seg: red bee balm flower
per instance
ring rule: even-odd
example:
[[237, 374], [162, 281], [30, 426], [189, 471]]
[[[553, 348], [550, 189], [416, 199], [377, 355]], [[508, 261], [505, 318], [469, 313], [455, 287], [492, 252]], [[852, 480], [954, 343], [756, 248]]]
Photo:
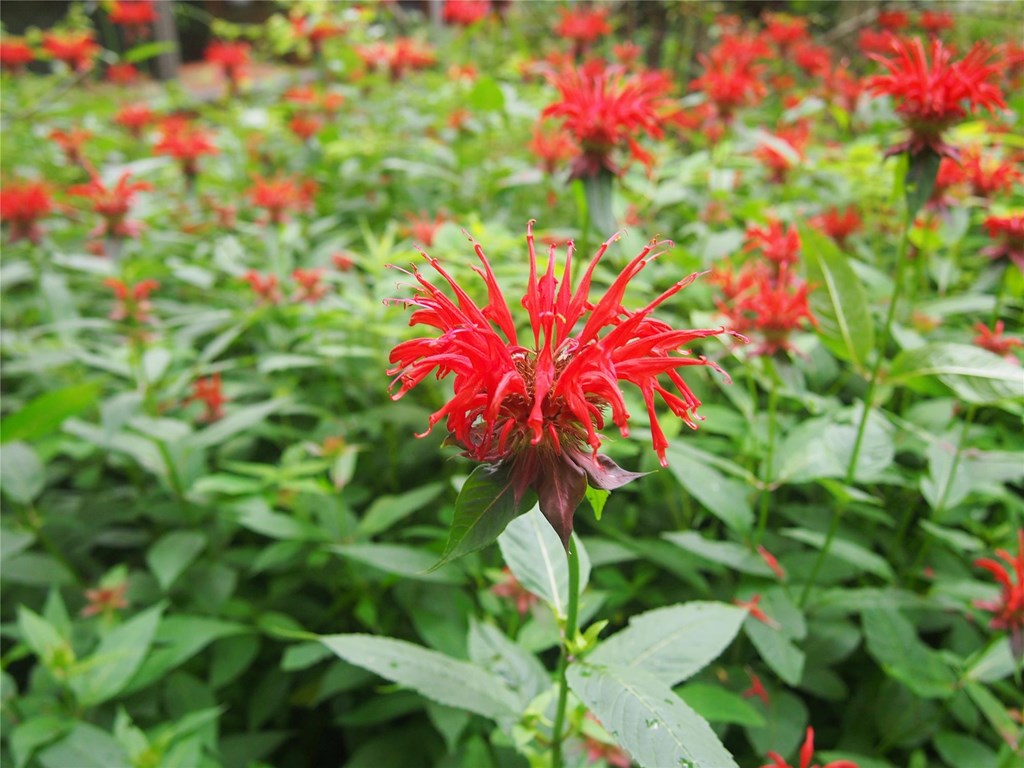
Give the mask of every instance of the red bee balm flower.
[[[814, 729], [808, 726], [805, 740], [800, 750], [800, 757], [799, 768], [818, 768], [811, 765], [814, 749]], [[763, 768], [793, 768], [777, 753], [768, 751], [768, 757], [772, 762], [761, 767]], [[859, 768], [854, 762], [846, 760], [838, 760], [826, 764], [821, 768]]]
[[490, 0], [445, 0], [443, 15], [445, 23], [464, 26], [470, 26], [484, 19], [490, 11]]
[[[416, 296], [401, 302], [416, 309], [409, 323], [433, 326], [441, 335], [413, 339], [397, 345], [390, 354], [392, 386], [401, 385], [393, 400], [401, 398], [436, 369], [439, 379], [454, 373], [454, 393], [450, 401], [430, 417], [427, 432], [444, 419], [452, 441], [462, 447], [467, 457], [506, 469], [517, 506], [528, 488], [537, 492], [541, 510], [567, 546], [573, 514], [588, 485], [611, 491], [640, 475], [620, 469], [611, 459], [599, 454], [607, 409], [623, 436], [627, 436], [629, 416], [617, 381], [628, 381], [639, 388], [647, 406], [654, 448], [663, 466], [668, 442], [657, 421], [655, 394], [692, 429], [699, 401], [678, 373], [686, 365], [719, 367], [703, 357], [670, 354], [695, 340], [727, 332], [723, 329], [677, 330], [651, 317], [652, 311], [696, 279], [695, 273], [677, 282], [640, 310], [628, 312], [621, 304], [628, 283], [658, 254], [655, 249], [670, 242], [653, 240], [621, 271], [604, 296], [594, 304], [588, 299], [594, 270], [617, 235], [605, 242], [592, 259], [575, 291], [571, 284], [573, 246], [570, 242], [560, 283], [555, 276], [555, 245], [550, 248], [546, 273], [539, 275], [531, 220], [526, 230], [530, 272], [523, 304], [529, 316], [532, 342], [522, 346], [507, 302], [480, 245], [471, 240], [482, 268], [475, 269], [487, 285], [488, 302], [481, 309], [435, 259], [423, 254], [455, 295], [454, 300], [415, 270]], [[680, 394], [671, 393], [658, 378], [664, 375]]]
[[149, 312], [153, 308], [148, 296], [159, 287], [159, 283], [152, 279], [143, 280], [133, 285], [129, 285], [116, 278], [106, 278], [103, 283], [113, 290], [117, 303], [109, 315], [110, 319], [117, 321], [129, 320], [134, 323], [146, 323], [150, 318]]
[[127, 27], [142, 27], [156, 22], [157, 14], [152, 0], [115, 0], [109, 16], [110, 21], [115, 24]]
[[100, 46], [94, 42], [91, 30], [82, 32], [68, 32], [60, 33], [52, 32], [44, 34], [43, 47], [54, 59], [64, 62], [68, 67], [79, 72], [87, 70], [91, 65], [93, 60], [101, 50]]
[[42, 233], [37, 221], [51, 212], [53, 204], [48, 187], [42, 182], [5, 182], [0, 190], [0, 221], [6, 222], [10, 227], [9, 240], [12, 243], [25, 238], [33, 243], [38, 243]]
[[102, 217], [103, 221], [91, 234], [93, 237], [107, 235], [120, 238], [137, 236], [140, 228], [139, 223], [127, 220], [135, 194], [140, 191], [152, 190], [152, 185], [141, 181], [129, 182], [130, 173], [124, 172], [115, 186], [109, 188], [95, 175], [88, 184], [74, 186], [69, 190], [69, 194], [87, 198], [92, 202], [93, 210]]
[[1010, 361], [1017, 361], [1012, 350], [1024, 346], [1024, 341], [1017, 337], [1004, 335], [1005, 325], [1003, 320], [998, 320], [992, 329], [980, 322], [975, 323], [974, 329], [978, 333], [972, 340], [975, 345], [999, 355]]
[[624, 143], [633, 157], [650, 169], [654, 160], [636, 141], [635, 134], [644, 133], [654, 138], [661, 138], [663, 113], [673, 107], [665, 97], [671, 83], [662, 75], [649, 72], [631, 76], [618, 66], [603, 68], [589, 65], [578, 69], [568, 69], [550, 78], [553, 85], [560, 91], [561, 100], [548, 106], [541, 117], [560, 117], [567, 131], [581, 147], [582, 153], [573, 163], [572, 178], [583, 178], [598, 175], [603, 168], [616, 175], [622, 170], [611, 159], [612, 151]]
[[172, 156], [179, 160], [187, 180], [191, 181], [198, 173], [198, 158], [203, 155], [217, 154], [218, 150], [212, 143], [210, 134], [204, 130], [189, 124], [184, 118], [168, 118], [161, 127], [162, 136], [153, 149], [155, 154]]
[[610, 34], [612, 30], [607, 20], [607, 11], [603, 9], [592, 10], [584, 8], [579, 10], [559, 9], [561, 18], [555, 29], [555, 34], [573, 42], [576, 56], [581, 55], [583, 51], [600, 37]]
[[12, 70], [16, 72], [35, 59], [35, 54], [30, 46], [21, 38], [8, 37], [0, 40], [0, 67]]
[[214, 373], [211, 377], [197, 379], [193, 384], [193, 393], [187, 402], [199, 401], [203, 403], [206, 409], [201, 421], [209, 423], [220, 419], [224, 416], [223, 406], [228, 400], [222, 391], [221, 373]]
[[987, 217], [983, 223], [990, 238], [997, 241], [994, 245], [984, 248], [981, 253], [994, 259], [1007, 258], [1017, 265], [1024, 272], [1024, 214], [1002, 216], [992, 215]]
[[228, 82], [231, 93], [235, 93], [249, 63], [249, 55], [251, 47], [248, 43], [240, 42], [215, 41], [206, 48], [204, 58], [206, 62], [219, 66]]
[[144, 127], [154, 122], [156, 117], [149, 107], [143, 104], [130, 104], [121, 108], [115, 116], [114, 121], [116, 124], [124, 128], [136, 138], [140, 137]]
[[855, 206], [850, 205], [844, 212], [840, 213], [838, 208], [834, 207], [811, 219], [811, 223], [831, 238], [841, 247], [845, 245], [847, 239], [862, 228], [862, 221]]
[[1006, 549], [996, 549], [996, 556], [1005, 562], [1016, 576], [1016, 584], [1011, 579], [1010, 573], [1004, 565], [995, 559], [983, 558], [975, 561], [975, 565], [989, 571], [1000, 585], [1001, 593], [998, 599], [990, 601], [975, 601], [974, 606], [995, 614], [990, 623], [990, 628], [1010, 631], [1011, 647], [1015, 658], [1019, 661], [1024, 657], [1024, 529], [1017, 530], [1018, 552], [1015, 559]]
[[269, 223], [280, 224], [287, 220], [286, 212], [306, 210], [310, 205], [315, 188], [314, 182], [303, 182], [284, 177], [267, 179], [256, 175], [253, 181], [253, 187], [249, 192], [250, 201], [256, 206], [266, 209]]
[[992, 51], [980, 43], [975, 45], [962, 60], [952, 61], [952, 52], [937, 38], [931, 41], [930, 56], [919, 38], [907, 39], [892, 38], [888, 46], [893, 58], [885, 58], [877, 54], [868, 54], [886, 69], [889, 73], [868, 78], [865, 87], [877, 94], [889, 94], [896, 102], [896, 110], [910, 130], [910, 138], [905, 142], [889, 149], [887, 155], [897, 154], [905, 151], [916, 154], [926, 149], [955, 158], [956, 150], [943, 142], [942, 133], [966, 115], [965, 101], [972, 111], [980, 107], [990, 110], [1006, 106], [999, 87], [994, 81], [1001, 71], [998, 64], [989, 62]]

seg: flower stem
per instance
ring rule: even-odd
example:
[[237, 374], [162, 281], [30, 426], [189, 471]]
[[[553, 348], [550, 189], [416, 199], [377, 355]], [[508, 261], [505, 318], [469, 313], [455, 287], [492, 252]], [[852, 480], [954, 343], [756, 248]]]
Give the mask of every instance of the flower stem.
[[769, 358], [765, 358], [765, 368], [769, 375], [771, 384], [769, 392], [768, 407], [768, 429], [766, 453], [763, 464], [762, 481], [764, 486], [761, 491], [759, 502], [759, 520], [754, 542], [755, 546], [760, 544], [766, 530], [769, 513], [770, 489], [772, 480], [776, 435], [776, 427], [777, 403], [779, 376], [773, 361]]
[[[851, 485], [855, 480], [857, 463], [860, 455], [882, 363], [889, 345], [896, 310], [903, 288], [910, 228], [913, 220], [913, 213], [908, 209], [903, 226], [896, 266], [895, 282], [877, 354], [871, 370], [855, 440], [845, 478], [846, 485]], [[800, 608], [804, 606], [814, 585], [830, 549], [848, 502], [842, 502], [835, 510], [825, 539], [800, 598]]]
[[568, 603], [562, 642], [561, 655], [557, 673], [558, 677], [559, 691], [552, 734], [551, 751], [551, 768], [562, 768], [562, 744], [568, 692], [567, 673], [568, 665], [571, 659], [569, 645], [575, 638], [577, 627], [579, 588], [579, 565], [578, 550], [575, 542], [571, 541], [567, 555], [569, 582], [568, 587]]

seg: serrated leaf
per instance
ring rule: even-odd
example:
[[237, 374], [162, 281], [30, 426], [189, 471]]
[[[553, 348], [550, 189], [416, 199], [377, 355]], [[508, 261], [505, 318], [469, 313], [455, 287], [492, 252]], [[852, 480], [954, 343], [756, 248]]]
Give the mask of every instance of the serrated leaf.
[[471, 623], [468, 638], [468, 647], [470, 658], [474, 664], [500, 677], [510, 689], [519, 699], [521, 705], [524, 709], [539, 694], [550, 687], [551, 680], [547, 672], [536, 656], [509, 638], [497, 627], [471, 619]]
[[521, 505], [516, 503], [510, 472], [506, 466], [482, 464], [474, 470], [464, 484], [456, 501], [454, 517], [443, 555], [433, 567], [437, 568], [459, 557], [482, 548], [495, 541], [509, 523], [522, 512]]
[[206, 545], [206, 535], [197, 531], [175, 531], [165, 535], [150, 548], [146, 555], [146, 560], [161, 589], [166, 590], [192, 563]]
[[322, 636], [320, 641], [346, 661], [417, 692], [433, 701], [473, 712], [493, 719], [516, 718], [522, 712], [517, 698], [498, 677], [474, 665], [407, 642], [386, 637], [357, 634]]
[[[569, 579], [567, 557], [559, 538], [539, 509], [535, 508], [513, 520], [497, 540], [505, 561], [515, 577], [524, 587], [547, 602], [559, 617], [565, 617], [568, 600], [568, 583]], [[574, 536], [572, 546], [578, 547], [579, 563], [579, 587], [581, 594], [589, 581], [590, 562], [581, 541]]]
[[70, 684], [81, 704], [87, 707], [105, 702], [117, 695], [125, 688], [144, 660], [160, 623], [164, 606], [157, 605], [114, 628], [102, 638], [100, 644], [90, 657], [83, 661], [84, 673], [71, 677]]
[[639, 765], [650, 768], [737, 768], [737, 764], [707, 723], [659, 679], [638, 669], [573, 664], [566, 675], [571, 689], [595, 715], [612, 737]]
[[627, 628], [604, 640], [588, 658], [590, 664], [639, 668], [653, 675], [666, 684], [675, 685], [695, 674], [720, 655], [735, 637], [747, 614], [742, 608], [718, 602], [692, 602], [656, 609], [632, 617]]
[[886, 607], [876, 607], [862, 611], [862, 618], [868, 652], [878, 661], [888, 676], [900, 682], [920, 697], [927, 698], [947, 698], [955, 693], [956, 676], [940, 654], [927, 646], [919, 639], [913, 625], [894, 608]]
[[859, 369], [864, 369], [874, 346], [874, 323], [862, 284], [848, 263], [848, 258], [831, 239], [808, 227], [799, 227], [807, 278], [812, 287], [811, 302], [812, 310], [819, 323], [819, 334], [832, 350], [851, 362]]
[[688, 492], [706, 509], [731, 529], [741, 534], [748, 532], [751, 528], [754, 517], [753, 510], [747, 497], [750, 490], [744, 483], [726, 477], [710, 465], [701, 461], [698, 453], [677, 451], [670, 447], [668, 453], [670, 471], [682, 486]]
[[896, 385], [903, 384], [913, 388], [918, 380], [934, 377], [951, 389], [961, 400], [974, 404], [992, 404], [1004, 400], [1024, 398], [1024, 369], [1008, 362], [998, 355], [978, 347], [952, 343], [934, 343], [903, 351], [894, 361], [889, 373], [888, 382]]

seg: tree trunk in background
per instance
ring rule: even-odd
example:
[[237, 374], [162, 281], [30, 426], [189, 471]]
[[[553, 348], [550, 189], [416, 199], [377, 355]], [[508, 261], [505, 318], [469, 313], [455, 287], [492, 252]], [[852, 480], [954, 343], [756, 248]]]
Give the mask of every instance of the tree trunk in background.
[[173, 7], [173, 2], [161, 2], [155, 4], [157, 11], [157, 18], [154, 24], [154, 39], [158, 42], [169, 42], [173, 44], [173, 49], [160, 54], [156, 59], [155, 65], [157, 79], [162, 81], [176, 78], [181, 61], [180, 56], [180, 48], [177, 34], [177, 30], [172, 11]]

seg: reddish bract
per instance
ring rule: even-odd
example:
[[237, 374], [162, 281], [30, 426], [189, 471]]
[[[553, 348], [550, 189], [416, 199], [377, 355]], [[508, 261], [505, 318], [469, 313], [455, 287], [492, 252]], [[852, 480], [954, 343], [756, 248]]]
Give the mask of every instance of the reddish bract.
[[[800, 757], [799, 768], [818, 768], [811, 765], [814, 749], [814, 733], [813, 728], [807, 727], [805, 740], [800, 750]], [[760, 768], [793, 768], [777, 753], [768, 751], [768, 758], [773, 762]], [[826, 764], [821, 768], [859, 768], [854, 762], [846, 760], [838, 760]]]

